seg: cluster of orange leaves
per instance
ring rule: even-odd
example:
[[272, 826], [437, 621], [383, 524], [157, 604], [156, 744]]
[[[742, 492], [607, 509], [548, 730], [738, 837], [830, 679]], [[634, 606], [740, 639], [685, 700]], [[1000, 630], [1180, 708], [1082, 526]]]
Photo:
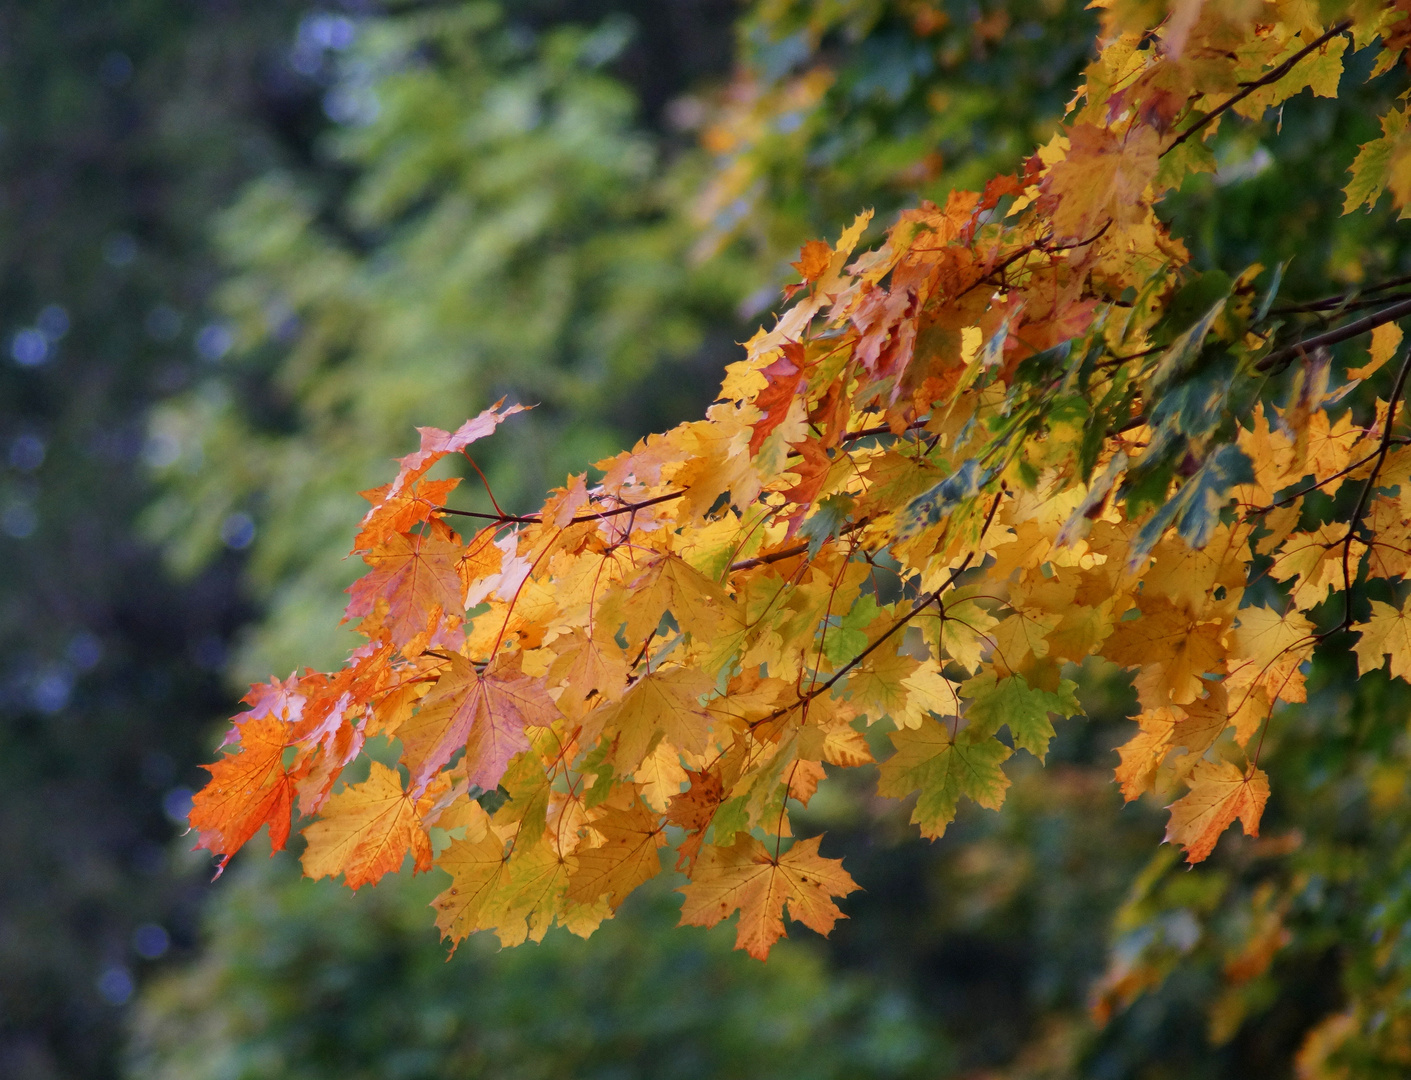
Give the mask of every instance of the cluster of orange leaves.
[[[449, 939], [490, 928], [506, 945], [541, 937], [554, 921], [585, 935], [659, 870], [668, 843], [685, 878], [682, 922], [711, 926], [739, 910], [738, 945], [761, 959], [784, 932], [783, 914], [826, 934], [855, 883], [814, 837], [792, 842], [791, 806], [806, 806], [829, 770], [872, 763], [883, 723], [892, 748], [878, 766], [881, 795], [916, 798], [912, 819], [927, 837], [941, 836], [963, 797], [997, 809], [1009, 783], [1002, 764], [1018, 749], [1043, 758], [1058, 717], [1080, 712], [1068, 668], [1094, 654], [1134, 671], [1141, 710], [1116, 775], [1126, 797], [1176, 789], [1167, 837], [1199, 862], [1236, 819], [1254, 835], [1269, 792], [1255, 740], [1277, 703], [1303, 699], [1306, 663], [1320, 638], [1306, 612], [1368, 577], [1401, 578], [1411, 565], [1411, 458], [1394, 437], [1395, 397], [1359, 424], [1339, 403], [1397, 351], [1400, 330], [1380, 328], [1365, 368], [1335, 377], [1325, 353], [1303, 358], [1286, 396], [1225, 427], [1161, 412], [1212, 348], [1230, 358], [1233, 384], [1252, 377], [1274, 344], [1253, 313], [1257, 270], [1176, 339], [1154, 344], [1188, 256], [1153, 209], [1190, 172], [1214, 168], [1207, 141], [1227, 114], [1254, 117], [1304, 89], [1335, 96], [1347, 42], [1391, 41], [1400, 10], [1363, 2], [1330, 27], [1303, 3], [1183, 3], [1152, 33], [1150, 4], [1109, 4], [1103, 45], [1061, 131], [1015, 174], [902, 214], [879, 248], [855, 255], [871, 216], [863, 213], [835, 244], [807, 244], [787, 312], [750, 341], [703, 419], [649, 438], [566, 483], [536, 515], [488, 514], [480, 531], [458, 536], [445, 502], [458, 481], [426, 478], [433, 464], [487, 436], [518, 409], [491, 407], [453, 434], [428, 428], [392, 483], [376, 490], [354, 546], [370, 570], [352, 589], [347, 614], [368, 641], [332, 676], [312, 672], [254, 687], [189, 817], [200, 845], [227, 859], [265, 823], [278, 849], [301, 814], [308, 876], [341, 876], [355, 890], [404, 865], [441, 868], [451, 881], [433, 905]], [[1361, 666], [1411, 677], [1411, 612], [1377, 601], [1356, 645]], [[1364, 490], [1355, 518], [1310, 524], [1303, 495], [1346, 482]], [[1280, 605], [1246, 601], [1253, 576], [1279, 582]], [[380, 736], [364, 780], [339, 786], [340, 775]], [[1134, 483], [1156, 471], [1162, 496], [1134, 502]], [[1210, 390], [1193, 408], [1218, 415], [1227, 402]], [[1180, 468], [1159, 472], [1175, 444]]]

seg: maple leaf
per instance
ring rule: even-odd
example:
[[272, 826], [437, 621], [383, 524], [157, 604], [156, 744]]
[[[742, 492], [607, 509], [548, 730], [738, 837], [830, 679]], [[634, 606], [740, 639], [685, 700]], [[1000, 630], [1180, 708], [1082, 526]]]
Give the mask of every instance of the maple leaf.
[[842, 868], [841, 860], [821, 857], [818, 852], [821, 836], [799, 841], [780, 857], [774, 858], [760, 841], [741, 832], [730, 847], [707, 845], [697, 860], [691, 881], [678, 890], [685, 895], [680, 924], [713, 927], [739, 909], [736, 947], [763, 961], [776, 941], [785, 935], [783, 920], [786, 907], [791, 918], [826, 936], [839, 918], [846, 917], [830, 898], [843, 897], [859, 888]]
[[1411, 681], [1411, 618], [1401, 609], [1380, 601], [1371, 601], [1371, 617], [1364, 623], [1355, 624], [1352, 629], [1361, 633], [1360, 639], [1354, 644], [1353, 649], [1357, 656], [1359, 673], [1364, 674], [1382, 668], [1386, 657], [1390, 657], [1390, 675]]
[[604, 705], [585, 718], [581, 737], [585, 746], [592, 746], [605, 734], [616, 742], [610, 756], [622, 772], [630, 773], [637, 768], [656, 738], [663, 738], [676, 748], [693, 753], [704, 752], [713, 717], [699, 702], [699, 698], [713, 689], [713, 680], [700, 671], [687, 667], [666, 667], [643, 676], [617, 702]]
[[1187, 862], [1193, 864], [1204, 860], [1211, 853], [1223, 831], [1237, 819], [1241, 821], [1245, 835], [1257, 838], [1259, 822], [1269, 795], [1268, 777], [1262, 770], [1252, 767], [1243, 770], [1229, 762], [1201, 760], [1190, 776], [1191, 791], [1169, 807], [1171, 815], [1164, 841], [1182, 844], [1185, 850]]
[[969, 680], [960, 689], [969, 700], [966, 715], [976, 733], [993, 734], [1001, 726], [1007, 726], [1015, 747], [1027, 750], [1042, 761], [1055, 731], [1049, 717], [1052, 712], [1065, 717], [1077, 714], [1082, 709], [1073, 693], [1077, 685], [1069, 680], [1061, 680], [1057, 691], [1046, 691], [1030, 686], [1022, 676], [1008, 676], [998, 680], [993, 673], [987, 672]]
[[686, 838], [679, 847], [676, 869], [686, 869], [696, 858], [704, 839], [705, 833], [722, 801], [723, 785], [720, 776], [714, 772], [687, 770], [690, 785], [688, 790], [673, 797], [668, 807], [666, 818], [687, 832]]
[[504, 844], [496, 835], [490, 833], [476, 840], [457, 840], [452, 842], [436, 861], [436, 865], [451, 875], [452, 884], [431, 902], [437, 913], [436, 924], [445, 939], [458, 942], [482, 927], [481, 913], [488, 899], [500, 887], [506, 874]]
[[1107, 222], [1128, 222], [1141, 213], [1143, 190], [1155, 175], [1160, 143], [1159, 134], [1144, 124], [1136, 125], [1125, 134], [1087, 123], [1074, 126], [1069, 133], [1070, 145], [1066, 157], [1051, 168], [1043, 186], [1053, 205], [1052, 220], [1057, 234], [1074, 239], [1090, 236]]
[[429, 837], [421, 824], [418, 801], [412, 792], [403, 790], [397, 771], [373, 760], [367, 781], [344, 789], [330, 797], [319, 820], [306, 827], [304, 833], [308, 843], [301, 860], [305, 875], [313, 879], [343, 873], [347, 887], [355, 890], [399, 869], [407, 852], [412, 852], [417, 873], [430, 869], [432, 855]]
[[413, 790], [419, 793], [458, 750], [465, 748], [465, 773], [470, 782], [491, 791], [498, 785], [511, 758], [530, 747], [526, 728], [550, 726], [561, 714], [546, 691], [543, 679], [524, 676], [511, 658], [504, 658], [480, 673], [462, 656], [451, 654], [448, 667], [412, 718], [404, 722], [397, 733], [403, 744], [402, 760], [410, 770]]
[[1204, 691], [1203, 676], [1215, 670], [1225, 655], [1221, 624], [1203, 619], [1189, 608], [1173, 604], [1163, 596], [1142, 597], [1139, 604], [1141, 617], [1119, 623], [1103, 648], [1105, 657], [1123, 666], [1139, 668], [1138, 689], [1148, 691], [1143, 697], [1144, 703], [1150, 698], [1152, 704], [1180, 703], [1197, 699]]
[[797, 269], [806, 283], [810, 283], [819, 279], [829, 268], [833, 255], [832, 249], [826, 242], [817, 239], [806, 242], [801, 250], [800, 260], [789, 265]]
[[1401, 344], [1403, 337], [1402, 327], [1395, 323], [1386, 323], [1373, 328], [1370, 346], [1370, 359], [1368, 363], [1355, 368], [1349, 368], [1346, 375], [1350, 379], [1365, 379], [1385, 365], [1389, 361]]
[[568, 716], [578, 719], [601, 702], [618, 698], [625, 687], [628, 674], [628, 663], [622, 649], [613, 641], [589, 634], [580, 628], [574, 628], [566, 639], [555, 642], [554, 647], [557, 654], [548, 674], [551, 683], [564, 683], [564, 688], [557, 700], [558, 707]]
[[675, 555], [664, 555], [631, 579], [610, 591], [598, 608], [598, 620], [614, 631], [621, 625], [628, 642], [640, 642], [657, 629], [663, 615], [669, 611], [682, 631], [707, 642], [733, 620], [731, 600], [725, 590]]
[[[461, 451], [470, 444], [491, 434], [508, 417], [524, 410], [524, 406], [514, 405], [502, 409], [504, 398], [463, 424], [453, 433], [430, 427], [418, 428], [422, 443], [417, 451], [400, 459], [401, 468], [396, 478], [387, 489], [384, 498], [399, 497], [439, 460], [449, 454]], [[375, 506], [373, 513], [380, 508]]]
[[1312, 623], [1298, 611], [1281, 613], [1270, 608], [1250, 607], [1241, 610], [1235, 634], [1236, 652], [1245, 661], [1237, 667], [1232, 663], [1231, 684], [1242, 686], [1252, 683], [1264, 687], [1271, 697], [1294, 701], [1303, 701], [1301, 665], [1311, 656], [1315, 642]]
[[795, 400], [800, 382], [804, 375], [806, 358], [803, 346], [795, 342], [785, 342], [780, 346], [781, 357], [762, 369], [761, 373], [768, 381], [766, 387], [755, 397], [754, 405], [762, 414], [761, 419], [754, 423], [749, 444], [750, 455], [756, 454], [769, 434], [784, 422]]
[[591, 829], [603, 838], [595, 847], [580, 847], [576, 852], [577, 869], [569, 875], [568, 894], [570, 898], [588, 903], [605, 896], [613, 909], [618, 908], [632, 890], [654, 877], [661, 871], [657, 850], [666, 843], [662, 821], [638, 798], [626, 809], [610, 808], [603, 816], [592, 821]]
[[194, 796], [188, 822], [198, 833], [197, 847], [228, 857], [244, 845], [266, 822], [269, 826], [272, 852], [284, 849], [289, 834], [296, 784], [307, 768], [307, 763], [290, 768], [283, 763], [292, 730], [290, 722], [268, 715], [246, 721], [242, 726], [238, 753], [228, 754], [207, 768], [212, 779]]
[[355, 551], [369, 551], [384, 543], [394, 534], [410, 532], [414, 527], [432, 517], [444, 503], [448, 495], [460, 482], [459, 477], [435, 481], [419, 480], [399, 494], [391, 497], [391, 483], [359, 494], [374, 505], [363, 518], [353, 546]]
[[920, 794], [910, 822], [919, 825], [923, 836], [933, 839], [941, 837], [954, 817], [961, 796], [967, 796], [988, 809], [999, 809], [1010, 782], [999, 766], [1012, 754], [1010, 749], [991, 737], [975, 738], [967, 731], [955, 737], [948, 728], [929, 718], [923, 718], [919, 727], [888, 733], [897, 751], [880, 765], [878, 793], [887, 797], [902, 798], [918, 790]]
[[363, 556], [373, 570], [348, 588], [351, 598], [346, 610], [347, 619], [362, 618], [373, 613], [379, 601], [385, 601], [388, 609], [389, 628], [394, 644], [403, 645], [426, 628], [429, 617], [436, 608], [447, 614], [463, 612], [464, 588], [459, 568], [462, 552], [460, 545], [448, 540], [425, 535], [396, 533]]

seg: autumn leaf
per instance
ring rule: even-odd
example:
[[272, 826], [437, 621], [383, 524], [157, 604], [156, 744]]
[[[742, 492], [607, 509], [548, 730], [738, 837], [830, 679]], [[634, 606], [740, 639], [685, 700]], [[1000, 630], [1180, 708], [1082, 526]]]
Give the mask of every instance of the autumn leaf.
[[488, 791], [497, 787], [511, 758], [530, 747], [526, 728], [550, 726], [560, 714], [544, 687], [543, 680], [522, 675], [511, 659], [502, 660], [480, 673], [464, 658], [452, 653], [447, 668], [413, 717], [403, 723], [398, 732], [403, 746], [402, 762], [410, 769], [413, 791], [422, 792], [434, 774], [461, 749], [465, 749], [465, 771], [469, 781]]
[[374, 506], [362, 520], [359, 532], [354, 541], [354, 550], [370, 551], [382, 545], [395, 534], [408, 533], [419, 524], [431, 518], [445, 502], [448, 495], [460, 482], [459, 477], [435, 481], [420, 480], [397, 495], [390, 496], [391, 484], [359, 493]]
[[460, 545], [449, 540], [418, 534], [391, 534], [363, 557], [373, 569], [349, 588], [351, 599], [345, 612], [349, 620], [371, 615], [379, 601], [385, 601], [388, 609], [388, 625], [394, 644], [403, 645], [426, 627], [433, 610], [438, 609], [447, 614], [458, 614], [463, 611], [464, 589], [459, 567], [463, 552]]
[[766, 437], [782, 424], [793, 405], [806, 363], [803, 347], [795, 342], [785, 342], [780, 347], [781, 357], [760, 371], [768, 382], [766, 389], [755, 398], [755, 406], [762, 414], [762, 418], [754, 423], [749, 448], [751, 454], [757, 454]]
[[[524, 410], [523, 406], [515, 405], [503, 408], [503, 398], [465, 423], [453, 433], [430, 427], [418, 428], [422, 443], [417, 451], [400, 459], [401, 470], [386, 492], [385, 498], [399, 497], [444, 456], [461, 451], [470, 444], [489, 435], [508, 417]], [[374, 513], [380, 508], [375, 506]]]
[[789, 264], [797, 269], [806, 283], [810, 283], [819, 279], [827, 270], [831, 262], [833, 254], [831, 247], [825, 242], [817, 239], [809, 241], [803, 246], [799, 261]]
[[579, 847], [576, 853], [577, 869], [570, 874], [568, 888], [570, 898], [588, 903], [605, 896], [614, 910], [619, 907], [630, 892], [659, 873], [661, 864], [656, 850], [666, 843], [662, 822], [639, 798], [626, 809], [609, 808], [603, 816], [592, 821], [591, 829], [603, 839], [595, 847]]
[[1089, 237], [1107, 223], [1130, 221], [1140, 210], [1143, 190], [1155, 175], [1160, 139], [1155, 131], [1144, 125], [1136, 125], [1123, 135], [1091, 124], [1079, 124], [1069, 132], [1070, 144], [1066, 157], [1052, 167], [1045, 183], [1045, 190], [1053, 205], [1053, 222], [1057, 234], [1070, 238]]
[[704, 839], [705, 833], [722, 801], [723, 784], [718, 774], [712, 772], [687, 770], [689, 790], [677, 794], [670, 802], [667, 812], [667, 819], [684, 830], [688, 834], [679, 847], [676, 869], [686, 869], [696, 858]]
[[437, 913], [436, 924], [445, 939], [458, 942], [482, 927], [481, 913], [489, 897], [500, 887], [506, 874], [505, 867], [504, 843], [492, 833], [474, 841], [454, 841], [436, 861], [436, 865], [451, 875], [452, 883], [431, 904]]
[[265, 714], [242, 724], [238, 752], [226, 755], [208, 768], [212, 780], [194, 796], [188, 822], [198, 833], [197, 846], [228, 857], [240, 848], [265, 824], [269, 824], [272, 851], [282, 850], [288, 838], [296, 783], [308, 765], [287, 768], [283, 762], [293, 725], [284, 720]]
[[1397, 323], [1386, 323], [1375, 327], [1372, 331], [1369, 363], [1347, 370], [1348, 379], [1365, 379], [1385, 365], [1395, 353], [1403, 340], [1403, 331]]
[[1371, 601], [1371, 616], [1367, 622], [1353, 625], [1352, 629], [1361, 633], [1360, 639], [1352, 647], [1358, 658], [1358, 671], [1363, 674], [1382, 668], [1386, 657], [1390, 657], [1390, 675], [1411, 681], [1411, 622], [1404, 610], [1380, 601]]
[[404, 791], [397, 771], [373, 760], [368, 779], [332, 795], [318, 820], [303, 830], [308, 843], [301, 860], [305, 875], [314, 878], [343, 874], [347, 886], [355, 890], [399, 869], [408, 851], [414, 855], [414, 870], [422, 873], [431, 867], [430, 839], [421, 824], [417, 799], [412, 792]]
[[707, 845], [699, 856], [690, 882], [679, 890], [685, 895], [680, 924], [713, 927], [737, 910], [741, 911], [735, 948], [745, 950], [756, 959], [765, 960], [774, 943], [785, 934], [783, 917], [786, 910], [793, 919], [826, 936], [839, 918], [846, 917], [830, 898], [846, 896], [858, 888], [837, 859], [826, 859], [817, 854], [821, 836], [799, 841], [782, 856], [774, 859], [762, 843], [747, 834], [739, 834], [731, 847]]
[[1246, 835], [1257, 838], [1259, 824], [1269, 793], [1267, 775], [1253, 766], [1243, 770], [1227, 761], [1214, 762], [1205, 760], [1197, 764], [1190, 778], [1191, 791], [1169, 807], [1171, 815], [1164, 841], [1183, 845], [1188, 863], [1198, 863], [1210, 855], [1223, 831], [1237, 819], [1241, 821]]
[[605, 705], [584, 718], [582, 738], [586, 746], [594, 745], [603, 735], [615, 740], [611, 757], [621, 771], [629, 773], [637, 768], [655, 739], [663, 738], [677, 748], [693, 753], [703, 752], [712, 723], [712, 716], [697, 700], [713, 688], [713, 682], [701, 672], [685, 667], [668, 667], [645, 675], [626, 692], [618, 702]]

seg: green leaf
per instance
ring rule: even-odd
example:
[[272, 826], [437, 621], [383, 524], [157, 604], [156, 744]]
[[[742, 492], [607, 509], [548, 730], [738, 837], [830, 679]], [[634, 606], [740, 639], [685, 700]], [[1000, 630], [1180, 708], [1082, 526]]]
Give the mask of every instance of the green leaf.
[[1384, 136], [1362, 145], [1349, 170], [1351, 178], [1345, 189], [1344, 215], [1364, 205], [1373, 207], [1388, 183], [1392, 156], [1396, 143], [1406, 128], [1407, 114], [1394, 107], [1380, 120]]
[[829, 496], [817, 503], [815, 511], [799, 529], [800, 534], [808, 538], [808, 555], [810, 559], [814, 558], [825, 542], [837, 535], [838, 530], [846, 520], [854, 505], [853, 497], [842, 493]]
[[971, 730], [989, 735], [1006, 725], [1016, 747], [1026, 750], [1043, 761], [1054, 732], [1049, 716], [1052, 712], [1062, 716], [1074, 715], [1082, 711], [1075, 695], [1076, 683], [1062, 679], [1056, 691], [1046, 691], [1032, 687], [1022, 676], [1012, 675], [998, 680], [993, 672], [985, 672], [963, 683], [961, 690], [963, 696], [970, 699], [967, 712]]
[[919, 790], [920, 794], [911, 819], [929, 839], [939, 838], [952, 820], [960, 798], [966, 796], [988, 809], [999, 809], [1010, 781], [999, 767], [1013, 752], [994, 738], [977, 738], [967, 730], [953, 739], [948, 728], [926, 716], [918, 729], [903, 729], [889, 734], [897, 752], [879, 766], [878, 792], [883, 796], [901, 798]]
[[860, 597], [836, 625], [828, 628], [824, 637], [824, 655], [834, 666], [846, 663], [867, 647], [869, 641], [865, 630], [881, 611], [874, 594], [869, 593]]

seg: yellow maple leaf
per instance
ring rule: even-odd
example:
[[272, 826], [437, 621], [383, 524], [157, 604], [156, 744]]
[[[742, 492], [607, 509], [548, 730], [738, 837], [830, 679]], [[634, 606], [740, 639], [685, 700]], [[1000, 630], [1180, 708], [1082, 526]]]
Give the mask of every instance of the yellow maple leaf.
[[730, 848], [707, 844], [697, 859], [691, 881], [679, 890], [685, 895], [680, 924], [713, 927], [737, 910], [741, 911], [735, 945], [760, 961], [766, 959], [773, 944], [785, 934], [783, 919], [786, 907], [791, 918], [826, 936], [843, 913], [830, 898], [846, 896], [858, 888], [837, 859], [824, 858], [817, 853], [821, 836], [799, 841], [776, 860], [759, 840], [740, 832]]
[[699, 698], [713, 689], [715, 682], [699, 670], [682, 666], [663, 667], [642, 677], [616, 702], [606, 704], [585, 717], [581, 736], [584, 747], [593, 747], [604, 735], [616, 741], [610, 757], [622, 773], [632, 773], [639, 767], [657, 738], [663, 738], [677, 749], [698, 754], [705, 751], [712, 724], [712, 715], [699, 702]]
[[913, 691], [906, 683], [917, 671], [919, 664], [916, 659], [899, 653], [889, 642], [872, 652], [864, 662], [850, 674], [846, 682], [849, 699], [859, 712], [867, 715], [869, 723], [888, 715], [895, 719], [907, 717]]
[[367, 780], [331, 795], [318, 820], [303, 830], [308, 843], [301, 860], [305, 875], [314, 879], [343, 873], [346, 885], [355, 890], [401, 868], [406, 853], [412, 852], [417, 873], [430, 869], [432, 854], [429, 837], [421, 822], [418, 801], [412, 792], [403, 790], [397, 771], [373, 760]]
[[1229, 662], [1230, 675], [1227, 681], [1231, 689], [1262, 686], [1273, 700], [1300, 701], [1305, 699], [1303, 675], [1299, 667], [1311, 656], [1315, 644], [1312, 623], [1297, 610], [1283, 613], [1267, 607], [1250, 607], [1241, 610], [1234, 636], [1234, 650]]
[[456, 943], [481, 927], [481, 912], [489, 896], [501, 886], [506, 875], [504, 844], [492, 831], [478, 840], [454, 840], [436, 860], [436, 865], [451, 875], [452, 884], [434, 899], [431, 905], [437, 913], [436, 924], [443, 937]]
[[941, 675], [939, 668], [932, 663], [919, 667], [901, 681], [907, 695], [905, 707], [898, 713], [892, 713], [893, 719], [900, 727], [915, 728], [919, 727], [923, 718], [930, 714], [941, 716], [956, 716], [959, 710], [959, 689], [955, 683]]
[[1367, 622], [1354, 625], [1352, 629], [1361, 632], [1361, 637], [1353, 647], [1358, 657], [1358, 667], [1361, 674], [1382, 668], [1385, 656], [1390, 658], [1390, 675], [1411, 681], [1411, 619], [1404, 610], [1380, 601], [1371, 601], [1371, 616]]
[[568, 896], [577, 901], [590, 903], [605, 897], [613, 910], [619, 907], [630, 892], [659, 873], [661, 868], [657, 850], [666, 843], [663, 821], [639, 799], [625, 809], [610, 807], [604, 815], [591, 822], [591, 829], [603, 839], [594, 847], [579, 847], [575, 853], [577, 866], [568, 877]]
[[1138, 668], [1137, 683], [1143, 704], [1152, 706], [1193, 701], [1202, 696], [1205, 686], [1204, 675], [1214, 671], [1224, 656], [1220, 623], [1202, 621], [1190, 608], [1176, 606], [1162, 595], [1141, 598], [1139, 617], [1118, 623], [1103, 650], [1105, 656], [1122, 666]]
[[1121, 224], [1139, 219], [1143, 206], [1142, 194], [1155, 175], [1161, 139], [1155, 130], [1144, 124], [1134, 124], [1125, 134], [1088, 123], [1082, 123], [1069, 130], [1070, 145], [1066, 157], [1051, 167], [1044, 188], [1052, 200], [1052, 220], [1055, 233], [1071, 240], [1091, 236], [1107, 223]]
[[1347, 375], [1349, 379], [1365, 379], [1386, 364], [1391, 358], [1403, 340], [1403, 329], [1394, 321], [1375, 327], [1372, 332], [1369, 350], [1370, 358], [1367, 364], [1354, 368], [1348, 368]]

